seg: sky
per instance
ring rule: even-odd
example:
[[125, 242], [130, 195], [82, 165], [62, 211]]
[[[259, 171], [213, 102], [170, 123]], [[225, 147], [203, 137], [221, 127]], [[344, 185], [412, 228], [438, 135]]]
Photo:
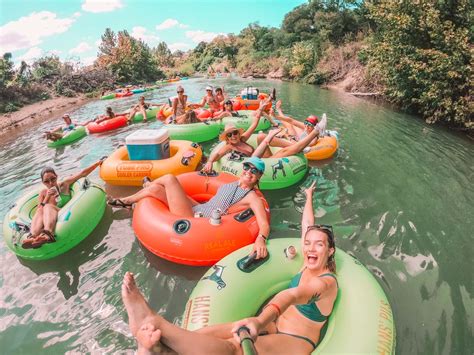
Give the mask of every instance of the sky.
[[283, 21], [284, 15], [307, 0], [242, 0], [238, 1], [224, 0], [89, 0], [0, 0], [0, 55], [11, 51], [15, 64], [23, 60], [30, 63], [35, 59], [45, 55], [54, 54], [65, 60], [81, 61], [84, 65], [92, 64], [97, 55], [97, 51], [101, 36], [108, 26], [114, 31], [127, 30], [132, 36], [142, 39], [152, 47], [164, 40], [172, 51], [179, 50], [185, 51], [195, 47], [201, 41], [209, 42], [219, 34], [238, 33], [250, 23], [257, 22], [263, 26], [279, 27]]

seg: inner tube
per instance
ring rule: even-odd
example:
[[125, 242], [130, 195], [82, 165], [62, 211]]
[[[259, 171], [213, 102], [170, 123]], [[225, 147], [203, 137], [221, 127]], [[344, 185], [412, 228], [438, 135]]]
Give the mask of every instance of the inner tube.
[[38, 205], [38, 197], [40, 192], [45, 186], [38, 186], [18, 199], [5, 217], [3, 225], [3, 231], [4, 239], [9, 249], [17, 255], [25, 259], [38, 260], [47, 260], [64, 253], [74, 247], [91, 234], [102, 218], [106, 207], [106, 196], [104, 190], [98, 185], [90, 182], [86, 179], [80, 179], [71, 186], [72, 199], [60, 209], [55, 231], [55, 236], [56, 242], [43, 244], [39, 249], [24, 249], [21, 245], [22, 240], [28, 233], [24, 226], [30, 227], [31, 222]]
[[50, 148], [55, 148], [66, 145], [71, 144], [81, 139], [87, 135], [87, 132], [86, 127], [82, 126], [76, 126], [75, 128], [64, 135], [61, 139], [54, 141], [48, 140], [46, 145]]
[[170, 173], [176, 175], [196, 170], [197, 167], [202, 157], [202, 151], [200, 146], [189, 141], [175, 140], [170, 140], [170, 158], [159, 160], [129, 160], [128, 152], [126, 146], [122, 146], [110, 155], [102, 164], [100, 168], [100, 177], [109, 184], [113, 185], [136, 186], [141, 186], [144, 177], [148, 177], [153, 180], [163, 175]]
[[335, 154], [338, 148], [338, 131], [326, 131], [328, 134], [318, 139], [317, 143], [311, 147], [311, 151], [305, 154], [308, 160], [322, 160], [330, 158]]
[[[251, 250], [248, 246], [234, 252], [218, 262], [202, 277], [192, 292], [187, 303], [183, 317], [182, 328], [193, 331], [206, 327], [235, 321], [256, 315], [259, 309], [274, 295], [288, 287], [291, 279], [302, 268], [303, 262], [300, 238], [280, 238], [269, 240], [268, 245], [269, 256], [263, 260], [247, 264], [248, 256]], [[339, 290], [333, 311], [328, 321], [326, 330], [313, 354], [395, 354], [395, 327], [392, 309], [383, 290], [375, 278], [358, 260], [337, 248], [335, 257], [336, 261]], [[293, 245], [297, 250], [296, 258], [291, 259], [285, 257], [285, 249]]]
[[222, 125], [214, 120], [209, 122], [204, 122], [185, 124], [167, 124], [164, 126], [168, 129], [170, 138], [176, 140], [191, 140], [195, 142], [199, 143], [211, 140], [215, 138], [219, 135]]
[[102, 98], [99, 99], [104, 100], [113, 99], [117, 96], [116, 95], [115, 93], [109, 93], [111, 94], [107, 94], [100, 97]]
[[[268, 96], [268, 94], [262, 93], [260, 93], [257, 100], [249, 99], [244, 99], [239, 95], [233, 98], [233, 101], [235, 101], [239, 102], [241, 106], [240, 110], [255, 110], [259, 109], [260, 101], [266, 99]], [[272, 103], [270, 101], [265, 108], [265, 111], [267, 111], [272, 107]]]
[[133, 92], [120, 92], [115, 94], [115, 97], [118, 98], [128, 97], [133, 95]]
[[[146, 112], [147, 120], [156, 118], [158, 112], [161, 110], [162, 106], [153, 106], [147, 109], [146, 108]], [[137, 112], [134, 116], [132, 120], [132, 123], [138, 123], [143, 122], [143, 115], [141, 112]]]
[[[238, 111], [239, 116], [233, 117], [226, 117], [222, 119], [223, 126], [228, 123], [232, 123], [238, 128], [242, 128], [245, 130], [249, 128], [252, 123], [255, 111], [247, 110]], [[261, 117], [257, 126], [256, 131], [265, 130], [270, 128], [271, 124], [269, 120], [265, 116], [261, 116]]]
[[[263, 175], [260, 179], [259, 184], [260, 189], [265, 190], [271, 190], [285, 188], [295, 184], [302, 180], [306, 174], [308, 169], [308, 162], [303, 154], [299, 154], [281, 158], [262, 158], [265, 164], [265, 170]], [[221, 172], [226, 172], [236, 176], [240, 176], [243, 170], [243, 165], [242, 163], [245, 158], [231, 153], [227, 154], [218, 161], [214, 163], [214, 170]], [[255, 148], [257, 145], [257, 135], [253, 134], [246, 142]], [[222, 142], [214, 148], [213, 152], [218, 150], [226, 144]], [[271, 152], [275, 152], [282, 148], [270, 147]]]
[[123, 116], [117, 116], [113, 118], [107, 120], [100, 123], [92, 122], [87, 125], [87, 130], [88, 128], [89, 133], [101, 133], [117, 129], [123, 127], [127, 125], [127, 117], [122, 115]]
[[[134, 211], [132, 225], [138, 239], [149, 251], [162, 258], [177, 263], [197, 266], [212, 265], [226, 255], [239, 248], [254, 242], [259, 230], [256, 219], [251, 210], [239, 211], [230, 209], [228, 214], [222, 216], [220, 225], [211, 225], [208, 218], [187, 217], [183, 218], [170, 213], [167, 204], [157, 199], [149, 197], [141, 200], [136, 205]], [[219, 174], [212, 176], [203, 175], [197, 172], [179, 175], [177, 178], [187, 194], [198, 202], [205, 202], [213, 196], [221, 185], [238, 180], [229, 174]], [[264, 203], [268, 219], [269, 217], [269, 208], [267, 203], [260, 191], [255, 190]]]

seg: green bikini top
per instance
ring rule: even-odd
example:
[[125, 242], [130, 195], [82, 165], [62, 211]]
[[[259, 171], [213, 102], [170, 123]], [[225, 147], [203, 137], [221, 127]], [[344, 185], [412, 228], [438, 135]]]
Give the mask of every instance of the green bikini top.
[[[323, 322], [327, 320], [330, 315], [323, 315], [319, 309], [315, 302], [319, 300], [319, 295], [315, 295], [307, 304], [295, 305], [299, 312], [307, 318], [313, 321], [319, 322]], [[298, 286], [303, 272], [300, 272], [294, 276], [291, 280], [288, 288], [293, 288]], [[326, 273], [319, 276], [320, 277], [327, 277], [325, 276], [333, 277], [337, 284], [337, 279], [335, 275], [331, 273]]]
[[61, 208], [65, 205], [70, 201], [72, 197], [71, 194], [68, 194], [62, 193], [60, 191], [59, 195], [60, 199], [57, 204], [58, 209], [59, 208]]

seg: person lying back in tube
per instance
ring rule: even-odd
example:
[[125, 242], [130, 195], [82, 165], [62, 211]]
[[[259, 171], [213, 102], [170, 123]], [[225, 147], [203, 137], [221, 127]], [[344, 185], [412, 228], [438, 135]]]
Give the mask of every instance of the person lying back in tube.
[[233, 182], [220, 186], [216, 194], [208, 202], [200, 204], [196, 201], [187, 195], [177, 179], [174, 175], [168, 174], [158, 178], [151, 182], [145, 177], [144, 188], [133, 195], [116, 199], [109, 199], [108, 204], [115, 207], [127, 208], [131, 208], [133, 204], [147, 197], [153, 197], [167, 203], [169, 209], [172, 214], [183, 217], [193, 217], [198, 214], [202, 217], [211, 217], [213, 211], [220, 210], [222, 214], [226, 214], [231, 206], [244, 209], [251, 208], [256, 217], [257, 222], [259, 229], [259, 233], [254, 244], [253, 249], [258, 259], [267, 256], [266, 241], [270, 232], [269, 222], [267, 218], [263, 201], [255, 192], [259, 181], [265, 169], [265, 164], [261, 159], [254, 157], [245, 160], [243, 163], [243, 171], [238, 181]]

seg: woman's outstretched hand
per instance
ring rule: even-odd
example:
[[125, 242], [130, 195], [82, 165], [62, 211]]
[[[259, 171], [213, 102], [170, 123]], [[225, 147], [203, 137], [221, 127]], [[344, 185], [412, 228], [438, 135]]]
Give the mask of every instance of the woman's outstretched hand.
[[304, 192], [305, 192], [307, 198], [311, 198], [313, 195], [313, 193], [316, 188], [316, 181], [312, 181], [314, 182], [307, 188], [306, 188]]

